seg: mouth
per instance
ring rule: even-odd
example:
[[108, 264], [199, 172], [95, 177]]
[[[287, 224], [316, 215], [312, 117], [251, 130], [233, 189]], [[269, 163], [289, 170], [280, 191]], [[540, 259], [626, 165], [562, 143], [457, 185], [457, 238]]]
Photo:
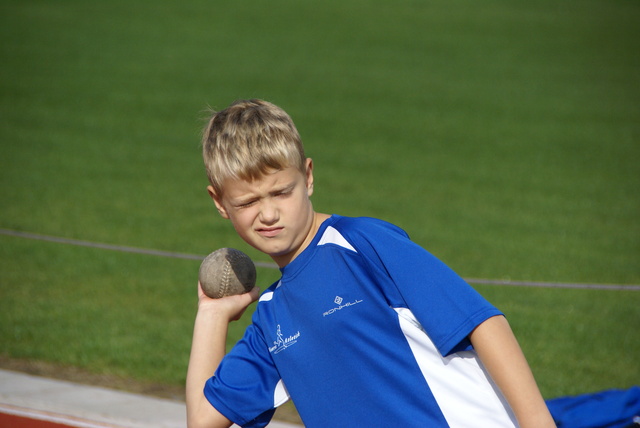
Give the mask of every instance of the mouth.
[[283, 229], [282, 227], [271, 227], [267, 228], [261, 228], [257, 229], [257, 233], [262, 236], [265, 237], [269, 238], [277, 236]]

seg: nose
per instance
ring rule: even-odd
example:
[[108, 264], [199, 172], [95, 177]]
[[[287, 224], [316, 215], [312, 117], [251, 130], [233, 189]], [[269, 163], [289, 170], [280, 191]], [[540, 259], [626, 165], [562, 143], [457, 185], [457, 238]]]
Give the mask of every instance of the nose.
[[275, 224], [279, 219], [279, 211], [276, 203], [270, 198], [267, 198], [261, 202], [260, 218], [261, 222], [268, 225]]

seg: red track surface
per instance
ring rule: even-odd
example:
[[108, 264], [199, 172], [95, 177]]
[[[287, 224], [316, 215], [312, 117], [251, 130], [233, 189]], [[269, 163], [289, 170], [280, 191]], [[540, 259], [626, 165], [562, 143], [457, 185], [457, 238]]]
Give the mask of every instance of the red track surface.
[[4, 414], [0, 414], [0, 427], [13, 428], [66, 428], [70, 426], [57, 423], [35, 419], [33, 419], [22, 416]]
[[120, 428], [113, 425], [90, 421], [70, 416], [40, 411], [24, 408], [0, 404], [0, 428]]

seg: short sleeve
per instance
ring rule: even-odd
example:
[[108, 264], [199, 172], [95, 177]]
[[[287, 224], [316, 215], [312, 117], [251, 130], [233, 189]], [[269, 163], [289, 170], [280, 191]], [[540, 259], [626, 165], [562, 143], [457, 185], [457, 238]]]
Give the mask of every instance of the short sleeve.
[[358, 249], [371, 264], [382, 270], [384, 275], [389, 277], [396, 290], [383, 292], [392, 293], [397, 292], [402, 304], [411, 310], [442, 355], [445, 356], [463, 349], [470, 345], [467, 338], [474, 328], [487, 319], [501, 313], [449, 267], [419, 245], [411, 241], [403, 230], [391, 224], [380, 221], [371, 221], [353, 237]]
[[247, 329], [243, 337], [223, 359], [215, 373], [205, 384], [204, 393], [209, 402], [222, 414], [233, 422], [243, 427], [266, 427], [274, 414], [276, 405], [281, 403], [275, 403], [277, 393], [281, 380], [258, 328], [253, 323]]

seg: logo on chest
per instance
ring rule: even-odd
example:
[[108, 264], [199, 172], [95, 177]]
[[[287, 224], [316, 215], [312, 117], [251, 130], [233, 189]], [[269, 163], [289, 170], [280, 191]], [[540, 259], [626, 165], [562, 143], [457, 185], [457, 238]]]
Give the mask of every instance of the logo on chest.
[[300, 332], [298, 331], [294, 334], [287, 337], [284, 337], [283, 333], [282, 333], [280, 324], [278, 324], [276, 334], [277, 340], [273, 342], [273, 346], [268, 348], [270, 353], [276, 354], [282, 351], [295, 344], [300, 336]]
[[345, 308], [349, 308], [362, 302], [362, 300], [356, 299], [356, 300], [344, 302], [343, 298], [339, 296], [336, 296], [333, 302], [338, 305], [328, 310], [323, 313], [323, 317], [333, 314]]

